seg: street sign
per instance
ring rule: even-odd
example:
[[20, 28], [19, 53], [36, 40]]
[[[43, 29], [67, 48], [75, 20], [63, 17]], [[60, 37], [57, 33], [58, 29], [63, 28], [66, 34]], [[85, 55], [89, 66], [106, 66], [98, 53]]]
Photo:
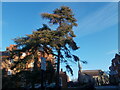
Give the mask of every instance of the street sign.
[[42, 57], [41, 58], [41, 69], [45, 71], [46, 71], [46, 58]]

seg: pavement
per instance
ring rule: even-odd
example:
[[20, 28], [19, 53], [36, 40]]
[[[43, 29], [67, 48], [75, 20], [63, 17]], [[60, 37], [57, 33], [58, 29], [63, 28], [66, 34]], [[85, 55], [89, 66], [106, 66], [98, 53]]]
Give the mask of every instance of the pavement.
[[96, 88], [96, 90], [120, 90], [120, 87], [118, 86], [98, 86], [94, 88]]

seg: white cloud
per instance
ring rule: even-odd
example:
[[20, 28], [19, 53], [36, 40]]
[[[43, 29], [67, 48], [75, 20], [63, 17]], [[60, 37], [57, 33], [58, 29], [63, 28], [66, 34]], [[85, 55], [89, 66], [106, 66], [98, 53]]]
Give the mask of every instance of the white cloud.
[[112, 50], [106, 53], [107, 55], [114, 54], [118, 53], [118, 50]]
[[89, 15], [89, 14], [84, 18], [78, 22], [79, 26], [78, 25], [79, 31], [77, 29], [77, 33], [80, 33], [81, 36], [83, 36], [97, 32], [103, 30], [107, 29], [107, 28], [112, 26], [118, 23], [118, 11], [117, 13], [118, 6], [116, 2], [116, 4], [114, 3], [109, 3], [111, 4], [107, 5], [100, 9], [96, 11]]

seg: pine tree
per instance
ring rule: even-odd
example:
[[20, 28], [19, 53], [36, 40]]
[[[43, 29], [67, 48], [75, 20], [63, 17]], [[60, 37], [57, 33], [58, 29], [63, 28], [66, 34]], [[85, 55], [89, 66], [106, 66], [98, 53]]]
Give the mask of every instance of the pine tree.
[[[72, 50], [76, 50], [80, 48], [76, 45], [76, 43], [73, 38], [76, 37], [76, 36], [73, 31], [73, 27], [78, 25], [77, 24], [76, 21], [77, 21], [74, 17], [74, 15], [72, 11], [69, 7], [65, 6], [61, 6], [61, 7], [54, 10], [52, 14], [48, 13], [43, 13], [40, 15], [44, 18], [48, 19], [50, 24], [56, 25], [58, 27], [54, 30], [52, 29], [47, 25], [45, 24], [44, 23], [42, 28], [37, 29], [37, 31], [33, 31], [33, 33], [25, 36], [26, 37], [15, 38], [14, 40], [18, 47], [20, 47], [20, 50], [16, 51], [25, 52], [29, 51], [31, 53], [30, 56], [26, 57], [26, 60], [28, 60], [31, 55], [31, 58], [34, 58], [34, 71], [38, 70], [37, 69], [38, 54], [41, 50], [42, 48], [42, 52], [45, 53], [54, 55], [57, 59], [57, 73], [56, 86], [59, 87], [59, 75], [60, 63], [62, 62], [66, 64], [66, 68], [68, 72], [70, 72], [73, 76], [73, 72], [68, 62], [71, 61], [71, 62], [75, 62], [80, 61], [78, 57], [70, 52], [71, 48]], [[18, 62], [18, 63], [22, 62], [22, 60]]]
[[[59, 74], [60, 64], [60, 60], [61, 60], [66, 63], [66, 67], [71, 73], [73, 76], [73, 72], [71, 68], [68, 64], [66, 58], [66, 57], [69, 58], [74, 58], [75, 61], [79, 61], [79, 58], [76, 56], [71, 54], [69, 49], [71, 48], [72, 50], [76, 50], [80, 47], [78, 47], [73, 39], [75, 36], [76, 38], [76, 36], [73, 31], [73, 27], [76, 26], [77, 26], [76, 20], [77, 21], [74, 17], [72, 10], [68, 7], [67, 6], [63, 6], [59, 8], [54, 10], [52, 14], [48, 13], [43, 13], [41, 14], [43, 18], [49, 19], [49, 23], [54, 24], [52, 25], [57, 25], [58, 27], [57, 26], [56, 30], [51, 31], [55, 34], [51, 34], [54, 36], [52, 36], [53, 38], [52, 42], [50, 44], [51, 47], [54, 47], [58, 54], [57, 55], [57, 78], [56, 85], [59, 86]], [[63, 56], [62, 52], [63, 50], [64, 54]]]
[[[29, 55], [28, 55], [23, 59], [18, 58], [20, 59], [16, 62], [13, 62], [16, 64], [12, 67], [15, 68], [21, 69], [19, 70], [21, 71], [23, 70], [26, 69], [21, 66], [25, 66], [25, 64], [26, 64], [28, 60], [33, 59], [34, 61], [33, 73], [32, 73], [34, 77], [31, 82], [33, 82], [32, 87], [33, 85], [33, 89], [34, 87], [35, 80], [34, 80], [38, 75], [35, 74], [41, 69], [37, 66], [38, 60], [40, 58], [39, 54], [42, 54], [42, 58], [43, 56], [44, 58], [45, 54], [49, 54], [53, 52], [52, 51], [47, 45], [48, 45], [50, 41], [49, 42], [49, 37], [50, 29], [46, 26], [48, 25], [43, 24], [43, 27], [38, 29], [39, 30], [35, 31], [31, 34], [24, 36], [26, 37], [15, 38], [14, 40], [18, 47], [21, 47], [18, 49], [13, 51], [12, 54], [13, 55], [18, 55], [20, 58], [20, 53], [23, 52], [28, 52], [31, 54]], [[48, 70], [52, 69], [52, 72], [54, 72], [54, 69], [52, 65], [51, 64], [51, 68], [48, 69]], [[51, 62], [46, 62], [49, 63]], [[22, 67], [17, 67], [20, 66]], [[55, 73], [51, 73], [53, 74]]]

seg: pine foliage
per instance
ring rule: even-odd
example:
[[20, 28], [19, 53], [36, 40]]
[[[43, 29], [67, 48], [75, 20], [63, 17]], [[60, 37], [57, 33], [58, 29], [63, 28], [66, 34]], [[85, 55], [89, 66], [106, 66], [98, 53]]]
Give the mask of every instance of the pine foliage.
[[34, 57], [37, 57], [36, 53], [41, 50], [42, 47], [43, 51], [49, 54], [53, 54], [55, 57], [59, 57], [58, 56], [55, 51], [61, 50], [60, 51], [60, 60], [65, 63], [66, 63], [66, 68], [70, 70], [72, 75], [72, 72], [73, 74], [71, 67], [68, 67], [68, 61], [76, 62], [79, 61], [79, 57], [76, 56], [71, 54], [70, 50], [75, 50], [79, 49], [79, 48], [73, 38], [77, 36], [74, 34], [73, 27], [78, 25], [77, 24], [76, 21], [77, 21], [74, 17], [74, 15], [72, 11], [73, 10], [66, 6], [61, 6], [61, 7], [54, 10], [53, 13], [43, 13], [40, 15], [44, 18], [49, 20], [49, 24], [50, 23], [54, 25], [58, 25], [57, 26], [56, 30], [52, 30], [48, 25], [45, 24], [44, 23], [42, 28], [37, 29], [37, 31], [33, 31], [33, 33], [25, 36], [26, 37], [15, 38], [14, 40], [17, 45], [21, 47], [22, 47], [21, 51], [25, 51], [29, 50], [29, 52], [31, 52]]

